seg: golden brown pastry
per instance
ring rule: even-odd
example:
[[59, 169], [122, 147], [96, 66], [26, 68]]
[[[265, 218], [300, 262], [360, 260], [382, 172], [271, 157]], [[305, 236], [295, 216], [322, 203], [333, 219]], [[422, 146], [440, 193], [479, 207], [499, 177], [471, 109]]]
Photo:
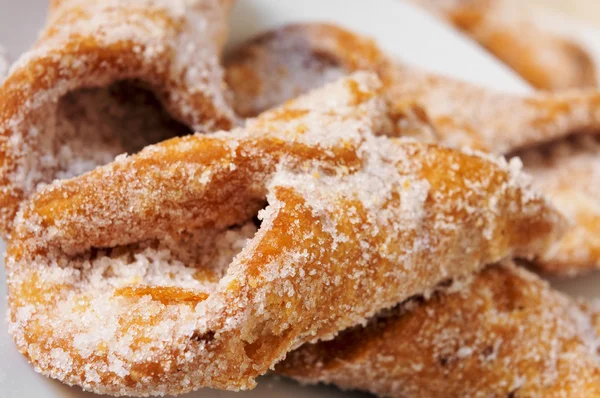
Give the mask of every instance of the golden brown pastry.
[[411, 0], [445, 19], [457, 28], [465, 33], [520, 75], [537, 89], [560, 90], [575, 88], [597, 87], [597, 67], [590, 55], [581, 45], [568, 38], [559, 36], [537, 24], [524, 8], [503, 0]]
[[[535, 263], [549, 273], [574, 274], [600, 267], [600, 194], [594, 184], [599, 175], [597, 133], [600, 129], [600, 94], [592, 90], [548, 94], [540, 93], [525, 97], [497, 93], [475, 86], [394, 63], [381, 52], [373, 41], [331, 25], [308, 24], [289, 26], [263, 34], [242, 45], [226, 57], [226, 78], [234, 93], [235, 110], [244, 116], [251, 116], [256, 112], [276, 105], [305, 90], [358, 69], [374, 70], [383, 78], [391, 118], [395, 121], [397, 134], [455, 147], [470, 147], [509, 156], [517, 154], [523, 158], [526, 170], [534, 175], [534, 180], [556, 203], [572, 222], [572, 227], [564, 239]], [[540, 152], [550, 152], [553, 156], [544, 155], [545, 161], [540, 162]], [[585, 141], [586, 144], [573, 146], [573, 141]]]
[[553, 94], [535, 94], [525, 97], [494, 92], [483, 88], [406, 66], [389, 59], [372, 40], [332, 25], [324, 24], [301, 24], [286, 26], [263, 34], [242, 44], [225, 57], [226, 79], [234, 94], [234, 108], [241, 116], [250, 117], [277, 105], [299, 94], [357, 70], [369, 70], [377, 72], [383, 80], [392, 115], [402, 136], [428, 133], [432, 139], [457, 147], [467, 146], [499, 154], [503, 154], [555, 139], [583, 130], [600, 129], [600, 95], [592, 90]]
[[40, 184], [77, 175], [113, 160], [116, 155], [126, 152], [135, 153], [146, 145], [177, 135], [189, 134], [190, 130], [208, 131], [231, 126], [234, 117], [223, 95], [222, 71], [219, 62], [219, 54], [226, 34], [225, 26], [232, 0], [118, 0], [107, 2], [99, 0], [53, 0], [47, 25], [33, 49], [22, 56], [0, 88], [0, 233], [6, 237], [20, 201], [31, 195]]
[[[137, 395], [182, 393], [205, 386], [233, 390], [254, 387], [254, 378], [264, 373], [291, 350], [307, 342], [325, 339], [449, 278], [470, 274], [487, 264], [509, 256], [530, 256], [543, 252], [562, 230], [562, 218], [543, 198], [531, 191], [515, 165], [487, 155], [372, 135], [386, 128], [386, 106], [380, 95], [381, 85], [374, 74], [358, 73], [249, 121], [244, 129], [172, 139], [75, 178], [55, 182], [32, 196], [19, 211], [6, 260], [8, 285], [10, 330], [20, 351], [45, 375], [100, 393]], [[251, 222], [258, 213], [259, 227]]]
[[306, 345], [291, 354], [276, 368], [278, 372], [306, 383], [331, 383], [345, 389], [357, 389], [388, 397], [440, 398], [467, 397], [600, 397], [600, 358], [598, 351], [600, 339], [588, 315], [569, 299], [529, 272], [510, 265], [490, 266], [464, 286], [451, 285], [427, 299], [416, 297], [374, 318], [365, 326], [358, 326], [343, 332], [332, 341]]

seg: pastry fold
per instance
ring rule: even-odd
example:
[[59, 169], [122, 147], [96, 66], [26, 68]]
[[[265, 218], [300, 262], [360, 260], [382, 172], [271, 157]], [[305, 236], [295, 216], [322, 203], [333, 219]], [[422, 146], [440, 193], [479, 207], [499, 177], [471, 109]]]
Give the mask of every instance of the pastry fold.
[[111, 161], [117, 154], [137, 152], [146, 145], [177, 135], [188, 134], [190, 130], [207, 131], [231, 127], [235, 117], [224, 97], [220, 53], [226, 33], [225, 24], [232, 4], [232, 0], [176, 0], [170, 1], [148, 0], [64, 0], [52, 2], [47, 25], [33, 49], [19, 59], [0, 88], [0, 232], [5, 236], [10, 232], [11, 224], [20, 202], [32, 194], [37, 187], [58, 178], [72, 177]]
[[524, 269], [507, 264], [488, 267], [470, 281], [443, 288], [428, 299], [416, 297], [360, 326], [344, 331], [332, 341], [309, 344], [292, 353], [275, 368], [280, 373], [306, 383], [328, 383], [347, 389], [356, 389], [387, 397], [441, 398], [460, 397], [600, 397], [600, 359], [598, 353], [600, 339], [591, 316], [570, 299], [549, 287], [547, 283]]
[[462, 152], [430, 144], [374, 136], [389, 127], [380, 84], [375, 74], [358, 73], [248, 121], [244, 129], [172, 139], [70, 180], [56, 181], [38, 192], [21, 207], [7, 253], [10, 331], [19, 348], [42, 373], [99, 393], [138, 395], [182, 393], [202, 387], [238, 390], [253, 387], [255, 379], [303, 343], [327, 339], [412, 296], [431, 289], [444, 280], [470, 274], [502, 258], [543, 253], [562, 231], [562, 217], [540, 196], [532, 191], [516, 164], [471, 151]]
[[597, 66], [588, 51], [579, 43], [569, 38], [561, 36], [543, 27], [522, 7], [511, 4], [506, 0], [411, 0], [447, 21], [473, 39], [535, 87], [546, 90], [562, 90], [576, 88], [597, 88]]
[[[277, 372], [305, 383], [329, 383], [344, 389], [361, 390], [388, 397], [541, 396], [600, 396], [600, 364], [598, 353], [597, 315], [591, 315], [587, 304], [579, 305], [551, 288], [535, 275], [511, 264], [489, 266], [469, 279], [445, 283], [434, 293], [414, 297], [392, 309], [383, 311], [362, 325], [343, 331], [332, 340], [302, 346], [275, 367]], [[593, 163], [583, 159], [568, 167], [573, 152], [563, 149], [548, 153], [548, 149], [567, 139], [570, 128], [594, 127], [595, 122], [596, 94], [540, 95], [528, 99], [496, 94], [462, 83], [395, 65], [386, 59], [371, 41], [328, 25], [288, 26], [267, 33], [235, 50], [227, 59], [227, 77], [235, 92], [237, 109], [243, 106], [242, 113], [284, 101], [291, 95], [356, 69], [376, 70], [385, 81], [384, 94], [391, 105], [391, 116], [401, 133], [447, 144], [473, 146], [493, 151], [500, 145], [506, 152], [538, 143], [551, 142], [533, 150], [524, 150], [523, 161], [538, 183], [551, 193], [556, 169], [565, 168], [560, 184], [569, 185], [568, 177], [590, 176], [577, 182], [579, 189], [593, 190], [594, 174], [581, 170]], [[593, 144], [570, 139], [582, 154], [595, 151]], [[572, 201], [573, 209], [582, 202]], [[572, 226], [562, 244], [574, 230]], [[562, 209], [566, 204], [555, 199]], [[548, 164], [548, 156], [557, 163]], [[547, 185], [541, 173], [547, 173]], [[590, 214], [590, 208], [578, 210]], [[595, 235], [586, 235], [592, 243]], [[577, 242], [583, 249], [588, 243]]]
[[536, 184], [555, 201], [560, 210], [568, 216], [571, 226], [564, 238], [536, 261], [537, 267], [548, 272], [563, 275], [572, 275], [600, 267], [600, 207], [600, 194], [593, 183], [600, 174], [598, 145], [600, 126], [600, 95], [594, 90], [571, 91], [560, 93], [538, 93], [527, 96], [516, 96], [496, 92], [399, 64], [382, 53], [373, 41], [331, 25], [307, 24], [288, 26], [265, 33], [243, 44], [225, 57], [226, 78], [234, 94], [234, 109], [243, 116], [249, 116], [283, 102], [292, 96], [357, 70], [376, 71], [384, 83], [384, 92], [389, 108], [389, 116], [395, 127], [391, 134], [414, 137], [422, 141], [435, 142], [452, 147], [470, 147], [505, 156], [522, 158], [527, 172], [532, 173]]

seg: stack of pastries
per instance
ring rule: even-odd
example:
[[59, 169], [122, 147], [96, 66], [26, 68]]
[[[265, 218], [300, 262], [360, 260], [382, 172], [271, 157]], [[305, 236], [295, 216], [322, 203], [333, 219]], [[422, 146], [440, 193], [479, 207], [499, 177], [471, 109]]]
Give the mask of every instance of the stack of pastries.
[[[327, 383], [384, 397], [548, 396], [559, 397], [600, 396], [600, 312], [594, 303], [573, 300], [553, 289], [535, 271], [567, 277], [600, 268], [600, 190], [594, 183], [600, 176], [600, 95], [592, 88], [537, 92], [527, 97], [511, 96], [417, 70], [390, 58], [370, 39], [328, 24], [288, 25], [263, 34], [222, 55], [232, 0], [52, 0], [47, 24], [34, 48], [18, 60], [0, 86], [0, 232], [7, 242], [8, 326], [18, 348], [39, 373], [96, 393], [135, 396], [180, 394], [206, 387], [228, 390], [253, 389], [258, 377], [271, 371], [307, 383]], [[453, 1], [451, 6], [475, 7], [476, 1]]]

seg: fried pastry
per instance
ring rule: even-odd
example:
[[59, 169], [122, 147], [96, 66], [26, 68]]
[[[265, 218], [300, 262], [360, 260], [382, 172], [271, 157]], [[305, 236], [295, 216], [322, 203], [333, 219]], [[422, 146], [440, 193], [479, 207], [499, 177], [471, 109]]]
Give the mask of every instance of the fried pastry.
[[288, 25], [261, 34], [247, 41], [225, 54], [224, 61], [226, 82], [233, 92], [233, 107], [237, 114], [243, 117], [254, 117], [260, 113], [279, 105], [310, 90], [332, 82], [354, 71], [361, 70], [377, 71], [382, 79], [384, 69], [388, 68], [389, 61], [373, 41], [332, 25], [315, 23], [309, 24]]
[[558, 94], [535, 94], [525, 97], [494, 92], [483, 88], [406, 66], [389, 59], [371, 39], [357, 35], [333, 25], [321, 24], [288, 25], [265, 33], [241, 45], [225, 56], [226, 80], [234, 95], [234, 108], [240, 116], [249, 117], [275, 106], [299, 94], [357, 70], [369, 70], [377, 72], [385, 85], [385, 93], [391, 106], [391, 115], [397, 122], [398, 134], [424, 137], [456, 147], [466, 146], [498, 154], [503, 154], [566, 136], [573, 132], [600, 129], [600, 95], [592, 90]]
[[19, 349], [41, 373], [95, 392], [136, 395], [184, 393], [204, 386], [234, 390], [254, 387], [254, 377], [264, 373], [291, 350], [307, 342], [325, 339], [449, 278], [473, 273], [483, 265], [511, 256], [529, 256], [543, 252], [562, 230], [562, 218], [544, 199], [530, 190], [517, 165], [482, 154], [455, 150], [409, 140], [373, 136], [386, 128], [386, 107], [379, 94], [380, 84], [374, 74], [359, 73], [248, 121], [245, 129], [172, 139], [70, 180], [57, 181], [35, 194], [21, 207], [7, 252], [10, 330]]
[[384, 82], [392, 116], [398, 122], [398, 133], [402, 135], [427, 135], [433, 140], [457, 147], [466, 146], [500, 154], [566, 136], [571, 132], [600, 128], [600, 95], [593, 91], [558, 94], [540, 94], [523, 97], [492, 92], [483, 88], [429, 73], [396, 63], [385, 56], [373, 41], [332, 25], [316, 24], [286, 26], [263, 34], [241, 45], [225, 57], [226, 79], [234, 94], [234, 108], [240, 116], [249, 117], [279, 104], [299, 94], [357, 70], [369, 70], [377, 72]]
[[465, 286], [455, 285], [436, 293], [430, 299], [412, 298], [396, 308], [370, 320], [366, 326], [358, 326], [341, 333], [335, 340], [306, 345], [293, 352], [276, 368], [278, 372], [306, 383], [331, 383], [345, 389], [357, 389], [388, 397], [440, 398], [459, 397], [600, 397], [600, 377], [599, 336], [588, 314], [575, 303], [526, 270], [508, 264], [487, 268]]
[[569, 38], [562, 37], [542, 27], [521, 7], [510, 4], [505, 0], [411, 0], [438, 15], [469, 36], [521, 76], [536, 88], [547, 90], [561, 90], [575, 88], [597, 87], [597, 66], [588, 52], [582, 45]]
[[0, 89], [0, 232], [6, 236], [21, 200], [31, 195], [40, 184], [51, 182], [55, 178], [66, 178], [77, 175], [113, 160], [117, 154], [136, 152], [148, 144], [158, 142], [170, 137], [189, 133], [191, 129], [207, 131], [230, 127], [234, 119], [233, 113], [225, 100], [219, 56], [226, 33], [225, 26], [232, 0], [142, 0], [105, 2], [100, 0], [63, 0], [52, 2], [47, 25], [33, 49], [20, 58]]
[[[573, 145], [571, 136], [587, 135], [588, 144], [598, 141], [588, 134], [600, 131], [600, 94], [591, 90], [562, 93], [542, 93], [521, 97], [492, 92], [482, 88], [397, 64], [387, 58], [371, 40], [330, 25], [292, 25], [268, 32], [242, 45], [226, 57], [226, 78], [234, 93], [234, 108], [241, 114], [247, 116], [285, 101], [290, 96], [357, 69], [375, 70], [383, 79], [391, 117], [395, 122], [396, 134], [456, 147], [469, 147], [509, 156], [519, 155], [523, 158], [526, 170], [534, 175], [534, 181], [555, 200], [557, 205], [572, 221], [571, 231], [544, 256], [535, 262], [545, 271], [561, 274], [574, 274], [600, 267], [600, 211], [597, 204], [600, 200], [600, 194], [593, 183], [598, 177], [598, 158], [597, 145], [579, 146], [565, 153], [565, 148]], [[551, 161], [536, 162], [541, 147], [558, 148], [550, 151], [563, 155], [553, 155]]]
[[600, 179], [600, 137], [587, 134], [580, 134], [568, 138], [527, 150], [517, 154], [522, 160], [526, 169], [533, 177], [537, 186], [550, 197], [552, 201], [571, 221], [572, 225], [562, 239], [540, 259], [539, 263], [546, 272], [562, 275], [573, 275], [600, 267], [600, 188], [597, 183]]

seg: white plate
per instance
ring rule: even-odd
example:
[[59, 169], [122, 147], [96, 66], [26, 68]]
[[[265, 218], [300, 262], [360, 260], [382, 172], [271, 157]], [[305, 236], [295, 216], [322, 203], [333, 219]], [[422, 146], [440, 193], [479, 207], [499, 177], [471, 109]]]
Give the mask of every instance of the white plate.
[[[393, 0], [305, 0], [301, 1], [263, 0], [241, 0], [234, 13], [232, 20], [231, 43], [238, 42], [260, 31], [289, 22], [313, 21], [334, 22], [375, 38], [385, 50], [408, 63], [451, 76], [501, 90], [518, 93], [529, 92], [529, 88], [522, 80], [475, 45], [428, 15], [409, 5]], [[36, 374], [28, 363], [16, 350], [4, 327], [0, 327], [0, 396], [10, 398], [68, 398], [94, 397], [95, 395], [81, 392], [80, 388], [70, 388]], [[44, 20], [48, 0], [0, 0], [0, 44], [6, 47], [13, 60], [33, 43]], [[320, 387], [302, 387], [292, 382], [271, 377], [265, 377], [260, 380], [258, 389], [250, 392], [236, 393], [204, 390], [185, 397], [280, 397], [322, 397], [363, 396], [360, 394], [344, 394], [332, 388]], [[6, 306], [6, 293], [4, 268], [0, 266], [0, 309]], [[566, 287], [575, 292], [581, 284], [571, 284]], [[4, 245], [0, 241], [0, 252], [4, 253]]]

